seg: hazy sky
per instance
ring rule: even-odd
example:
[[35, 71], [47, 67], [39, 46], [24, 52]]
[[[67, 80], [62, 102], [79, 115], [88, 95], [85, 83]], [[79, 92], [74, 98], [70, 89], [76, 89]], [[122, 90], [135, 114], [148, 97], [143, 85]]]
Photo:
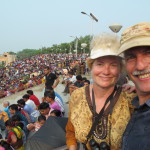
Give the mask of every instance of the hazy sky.
[[49, 47], [54, 44], [58, 44], [66, 42], [70, 42], [74, 39], [69, 36], [76, 36], [78, 37], [87, 35], [92, 33], [92, 19], [85, 15], [81, 14], [81, 10], [88, 14], [92, 13], [99, 19], [99, 23], [95, 22], [93, 24], [93, 33], [96, 34], [103, 32], [111, 32], [108, 26], [114, 23], [118, 23], [123, 25], [121, 32], [126, 28], [139, 22], [150, 22], [150, 0], [87, 0], [0, 0], [0, 54], [4, 53], [2, 52], [12, 51], [16, 52], [26, 48], [33, 49], [38, 49], [42, 47]]

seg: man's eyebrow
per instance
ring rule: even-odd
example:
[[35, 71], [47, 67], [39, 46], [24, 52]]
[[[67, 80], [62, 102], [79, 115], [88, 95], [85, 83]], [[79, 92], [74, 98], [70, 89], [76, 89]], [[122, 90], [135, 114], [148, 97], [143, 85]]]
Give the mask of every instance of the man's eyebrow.
[[148, 47], [144, 49], [143, 52], [150, 51], [150, 47]]
[[130, 52], [125, 52], [124, 56], [125, 54], [125, 56], [132, 55], [134, 53]]

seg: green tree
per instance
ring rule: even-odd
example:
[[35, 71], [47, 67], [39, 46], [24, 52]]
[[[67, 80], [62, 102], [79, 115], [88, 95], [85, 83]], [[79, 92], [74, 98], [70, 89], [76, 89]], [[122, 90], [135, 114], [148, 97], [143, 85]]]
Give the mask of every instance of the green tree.
[[[69, 43], [62, 43], [58, 45], [56, 44], [54, 44], [50, 47], [43, 47], [39, 49], [24, 49], [21, 51], [17, 52], [17, 56], [18, 59], [22, 59], [28, 57], [30, 57], [41, 54], [56, 53], [74, 53], [74, 51], [72, 51], [76, 49], [76, 39], [75, 39]], [[86, 43], [87, 45], [85, 49], [85, 52], [88, 53], [90, 52], [89, 48], [90, 46], [90, 42], [92, 37], [89, 35], [83, 37], [82, 36], [78, 38], [78, 45], [77, 50], [78, 48], [78, 53], [82, 53], [83, 51], [81, 45], [82, 43]], [[11, 54], [16, 54], [16, 53], [12, 52], [8, 52]]]

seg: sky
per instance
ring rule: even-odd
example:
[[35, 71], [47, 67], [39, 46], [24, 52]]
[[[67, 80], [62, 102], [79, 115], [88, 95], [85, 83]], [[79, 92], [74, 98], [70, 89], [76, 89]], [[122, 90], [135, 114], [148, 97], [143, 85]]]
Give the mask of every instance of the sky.
[[[150, 22], [150, 0], [86, 0], [0, 0], [0, 54], [11, 51], [16, 52], [20, 51], [24, 49], [38, 49], [44, 47], [50, 47], [54, 44], [59, 44], [63, 43], [70, 42], [75, 39], [72, 37], [77, 37], [94, 34], [97, 34], [105, 32], [111, 32], [108, 26], [115, 23], [120, 24], [123, 26], [118, 35], [126, 28], [140, 22]], [[89, 16], [81, 14], [82, 11], [88, 14], [93, 13], [98, 20], [98, 22], [93, 21]]]

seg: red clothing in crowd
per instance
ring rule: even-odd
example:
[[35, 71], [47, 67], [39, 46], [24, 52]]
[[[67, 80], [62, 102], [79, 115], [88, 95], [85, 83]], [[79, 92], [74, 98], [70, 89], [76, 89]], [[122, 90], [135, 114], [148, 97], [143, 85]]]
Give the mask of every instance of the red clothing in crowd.
[[33, 101], [34, 101], [35, 105], [38, 106], [40, 105], [40, 101], [39, 100], [35, 95], [32, 95], [28, 98]]
[[15, 135], [15, 133], [11, 131], [8, 133], [8, 135], [7, 140], [8, 138], [7, 142], [10, 143], [12, 142], [11, 136], [14, 135]]

